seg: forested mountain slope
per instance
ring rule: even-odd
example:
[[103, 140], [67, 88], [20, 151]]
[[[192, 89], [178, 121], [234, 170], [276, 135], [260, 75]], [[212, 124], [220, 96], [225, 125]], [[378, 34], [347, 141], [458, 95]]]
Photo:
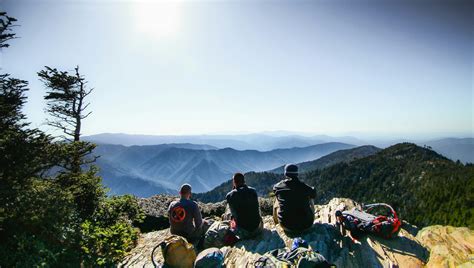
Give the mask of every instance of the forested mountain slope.
[[[379, 148], [372, 146], [361, 146], [355, 148], [340, 150], [319, 158], [315, 160], [304, 162], [297, 164], [301, 173], [312, 170], [321, 169], [340, 162], [349, 162], [355, 159], [361, 158], [372, 155], [381, 150]], [[283, 166], [268, 172], [250, 172], [245, 174], [246, 182], [257, 190], [258, 194], [262, 196], [268, 195], [272, 190], [272, 186], [282, 179]], [[232, 187], [232, 181], [228, 180], [210, 191], [201, 194], [197, 194], [194, 196], [204, 202], [217, 202], [223, 200]]]
[[[324, 203], [334, 197], [347, 197], [364, 203], [381, 202], [389, 203], [399, 211], [401, 217], [414, 224], [422, 226], [437, 224], [474, 227], [474, 166], [470, 164], [465, 165], [458, 162], [454, 162], [439, 154], [429, 149], [408, 143], [402, 143], [390, 147], [370, 156], [349, 162], [341, 162], [320, 170], [315, 170], [300, 175], [301, 179], [316, 189], [317, 193], [316, 203]], [[250, 173], [246, 175], [248, 184], [256, 188], [258, 193], [263, 196], [268, 194], [271, 190], [273, 185], [281, 179], [281, 175], [270, 173]], [[195, 196], [200, 200], [212, 202], [222, 200], [231, 188], [230, 180], [209, 192]]]
[[[381, 149], [371, 145], [366, 145], [354, 148], [342, 150], [337, 151], [315, 160], [304, 162], [297, 164], [300, 173], [302, 173], [318, 169], [322, 169], [330, 166], [337, 163], [344, 162], [350, 162], [354, 160], [372, 155], [380, 151]], [[281, 174], [283, 174], [284, 166], [279, 167], [279, 168], [271, 170], [270, 172]]]
[[437, 224], [474, 227], [474, 166], [454, 162], [431, 150], [408, 143], [394, 145], [374, 155], [347, 163], [340, 163], [320, 171], [315, 171], [305, 174], [304, 179], [308, 184], [316, 186], [318, 202], [323, 202], [337, 196], [351, 198], [360, 202], [386, 202], [394, 206], [399, 212], [401, 217], [414, 224], [422, 226]]

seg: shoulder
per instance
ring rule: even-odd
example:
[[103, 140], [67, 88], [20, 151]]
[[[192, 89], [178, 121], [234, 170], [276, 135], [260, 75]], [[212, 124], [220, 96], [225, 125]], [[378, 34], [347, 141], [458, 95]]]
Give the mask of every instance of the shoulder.
[[227, 193], [226, 198], [227, 199], [231, 198], [235, 193], [236, 191], [236, 189], [235, 189], [231, 190], [231, 191]]
[[276, 187], [280, 186], [285, 185], [287, 180], [286, 179], [282, 179], [282, 180], [275, 184], [274, 186]]
[[172, 201], [169, 205], [169, 207], [170, 209], [178, 205], [179, 204], [179, 200], [176, 200]]
[[274, 185], [274, 189], [285, 187], [287, 186], [288, 179], [282, 179], [282, 180]]
[[197, 202], [193, 200], [184, 200], [186, 201], [182, 202], [182, 206], [189, 209], [196, 210], [194, 209], [199, 209], [199, 206]]
[[254, 192], [256, 192], [256, 189], [252, 187], [248, 186], [248, 190]]
[[252, 187], [248, 187], [248, 190], [247, 191], [253, 195], [258, 196], [256, 189]]

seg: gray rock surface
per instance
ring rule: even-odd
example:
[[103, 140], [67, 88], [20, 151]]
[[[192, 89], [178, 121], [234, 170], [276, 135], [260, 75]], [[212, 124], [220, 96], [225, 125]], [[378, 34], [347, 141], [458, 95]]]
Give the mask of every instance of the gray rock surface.
[[[145, 232], [161, 230], [169, 227], [169, 221], [167, 211], [170, 203], [178, 198], [178, 196], [166, 195], [161, 194], [148, 198], [142, 198], [138, 199], [139, 204], [146, 214], [145, 222], [139, 225], [140, 229]], [[204, 203], [197, 201], [203, 217], [220, 217], [225, 211], [227, 205], [225, 201], [214, 203]], [[271, 215], [272, 213], [273, 199], [269, 198], [259, 198], [259, 201], [262, 215]]]
[[[416, 226], [406, 225], [408, 230], [402, 229], [398, 237], [388, 240], [372, 236], [365, 236], [360, 239], [360, 244], [354, 242], [347, 236], [342, 236], [335, 224], [335, 211], [348, 209], [360, 205], [349, 199], [335, 198], [325, 205], [315, 205], [315, 211], [316, 219], [313, 228], [302, 237], [308, 241], [311, 247], [319, 252], [338, 267], [423, 267], [427, 265], [433, 267], [429, 264], [438, 262], [429, 262], [431, 246], [427, 243], [423, 244], [413, 235], [418, 232]], [[233, 247], [222, 247], [225, 252], [225, 261], [226, 267], [252, 267], [254, 261], [267, 251], [280, 248], [290, 247], [294, 237], [287, 236], [279, 226], [275, 225], [271, 216], [264, 216], [264, 225], [265, 229], [262, 235], [254, 239], [241, 241]], [[137, 245], [119, 266], [124, 267], [153, 267], [151, 260], [151, 253], [154, 247], [170, 234], [168, 229], [142, 234]], [[155, 260], [162, 262], [161, 252], [157, 250]], [[463, 254], [472, 254], [472, 244], [468, 248]], [[440, 241], [454, 241], [447, 239], [436, 239]], [[463, 241], [472, 241], [472, 237]], [[470, 256], [463, 256], [466, 261]], [[427, 233], [423, 231], [424, 237], [427, 237]], [[449, 233], [459, 233], [453, 231]]]

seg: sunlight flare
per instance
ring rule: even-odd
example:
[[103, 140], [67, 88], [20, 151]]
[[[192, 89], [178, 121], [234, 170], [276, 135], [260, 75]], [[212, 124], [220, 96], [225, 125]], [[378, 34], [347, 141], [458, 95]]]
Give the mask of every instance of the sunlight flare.
[[154, 38], [175, 37], [180, 30], [182, 15], [181, 3], [177, 1], [160, 1], [156, 2], [148, 1], [134, 3], [133, 9], [135, 20], [135, 24], [137, 31]]

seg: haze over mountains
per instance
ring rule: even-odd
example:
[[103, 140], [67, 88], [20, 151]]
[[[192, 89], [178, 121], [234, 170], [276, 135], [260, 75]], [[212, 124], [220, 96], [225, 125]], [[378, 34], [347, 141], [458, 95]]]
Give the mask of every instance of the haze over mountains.
[[177, 144], [171, 144], [140, 146], [130, 146], [103, 144], [99, 144], [94, 153], [101, 156], [97, 161], [104, 183], [110, 188], [112, 194], [132, 193], [139, 196], [148, 196], [154, 194], [166, 192], [174, 192], [183, 183], [191, 183], [195, 192], [207, 191], [227, 180], [236, 172], [263, 171], [275, 168], [289, 162], [302, 162], [319, 158], [333, 152], [354, 147], [354, 145], [334, 142], [298, 148], [278, 149], [264, 152], [253, 150], [236, 150], [231, 148], [217, 149], [207, 145]]
[[267, 151], [277, 149], [281, 149], [297, 147], [305, 147], [318, 144], [330, 142], [338, 142], [356, 145], [368, 144], [362, 140], [352, 137], [334, 137], [323, 135], [306, 136], [292, 133], [278, 132], [268, 132], [264, 133], [223, 135], [136, 135], [117, 133], [105, 133], [83, 137], [85, 139], [97, 143], [116, 144], [128, 146], [135, 145], [151, 145], [175, 143], [187, 143], [213, 146], [219, 148], [232, 148], [238, 150], [252, 150]]
[[470, 162], [474, 162], [474, 138], [470, 137], [464, 138], [417, 139], [390, 139], [362, 138], [347, 136], [340, 137], [324, 135], [313, 135], [279, 131], [281, 132], [268, 132], [249, 134], [217, 135], [140, 135], [116, 133], [105, 133], [83, 137], [83, 139], [94, 142], [98, 144], [113, 144], [129, 146], [134, 145], [154, 145], [161, 144], [186, 143], [198, 145], [207, 145], [212, 148], [225, 148], [229, 147], [238, 150], [252, 150], [267, 151], [277, 149], [300, 147], [305, 147], [318, 144], [330, 142], [338, 142], [350, 144], [357, 146], [366, 145], [372, 145], [381, 148], [385, 148], [398, 143], [405, 142], [409, 142], [414, 143], [420, 146], [430, 146], [436, 151], [455, 161], [459, 160], [464, 163]]
[[[149, 196], [159, 193], [175, 193], [178, 186], [186, 182], [192, 184], [195, 192], [204, 192], [212, 189], [230, 178], [234, 172], [267, 171], [282, 173], [282, 165], [289, 163], [300, 163], [300, 167], [303, 171], [326, 167], [337, 162], [348, 162], [354, 159], [371, 155], [381, 150], [355, 137], [306, 136], [283, 133], [265, 133], [261, 134], [225, 135], [154, 136], [146, 135], [111, 134], [101, 134], [84, 137], [85, 140], [93, 141], [99, 145], [94, 153], [101, 156], [97, 162], [105, 183], [111, 190], [111, 194], [121, 194], [130, 193], [140, 196]], [[463, 163], [474, 162], [474, 138], [447, 138], [438, 140], [416, 142], [421, 146], [429, 146], [439, 153], [455, 161], [459, 159]], [[315, 160], [332, 153], [331, 157]], [[354, 149], [360, 145], [366, 145]]]

